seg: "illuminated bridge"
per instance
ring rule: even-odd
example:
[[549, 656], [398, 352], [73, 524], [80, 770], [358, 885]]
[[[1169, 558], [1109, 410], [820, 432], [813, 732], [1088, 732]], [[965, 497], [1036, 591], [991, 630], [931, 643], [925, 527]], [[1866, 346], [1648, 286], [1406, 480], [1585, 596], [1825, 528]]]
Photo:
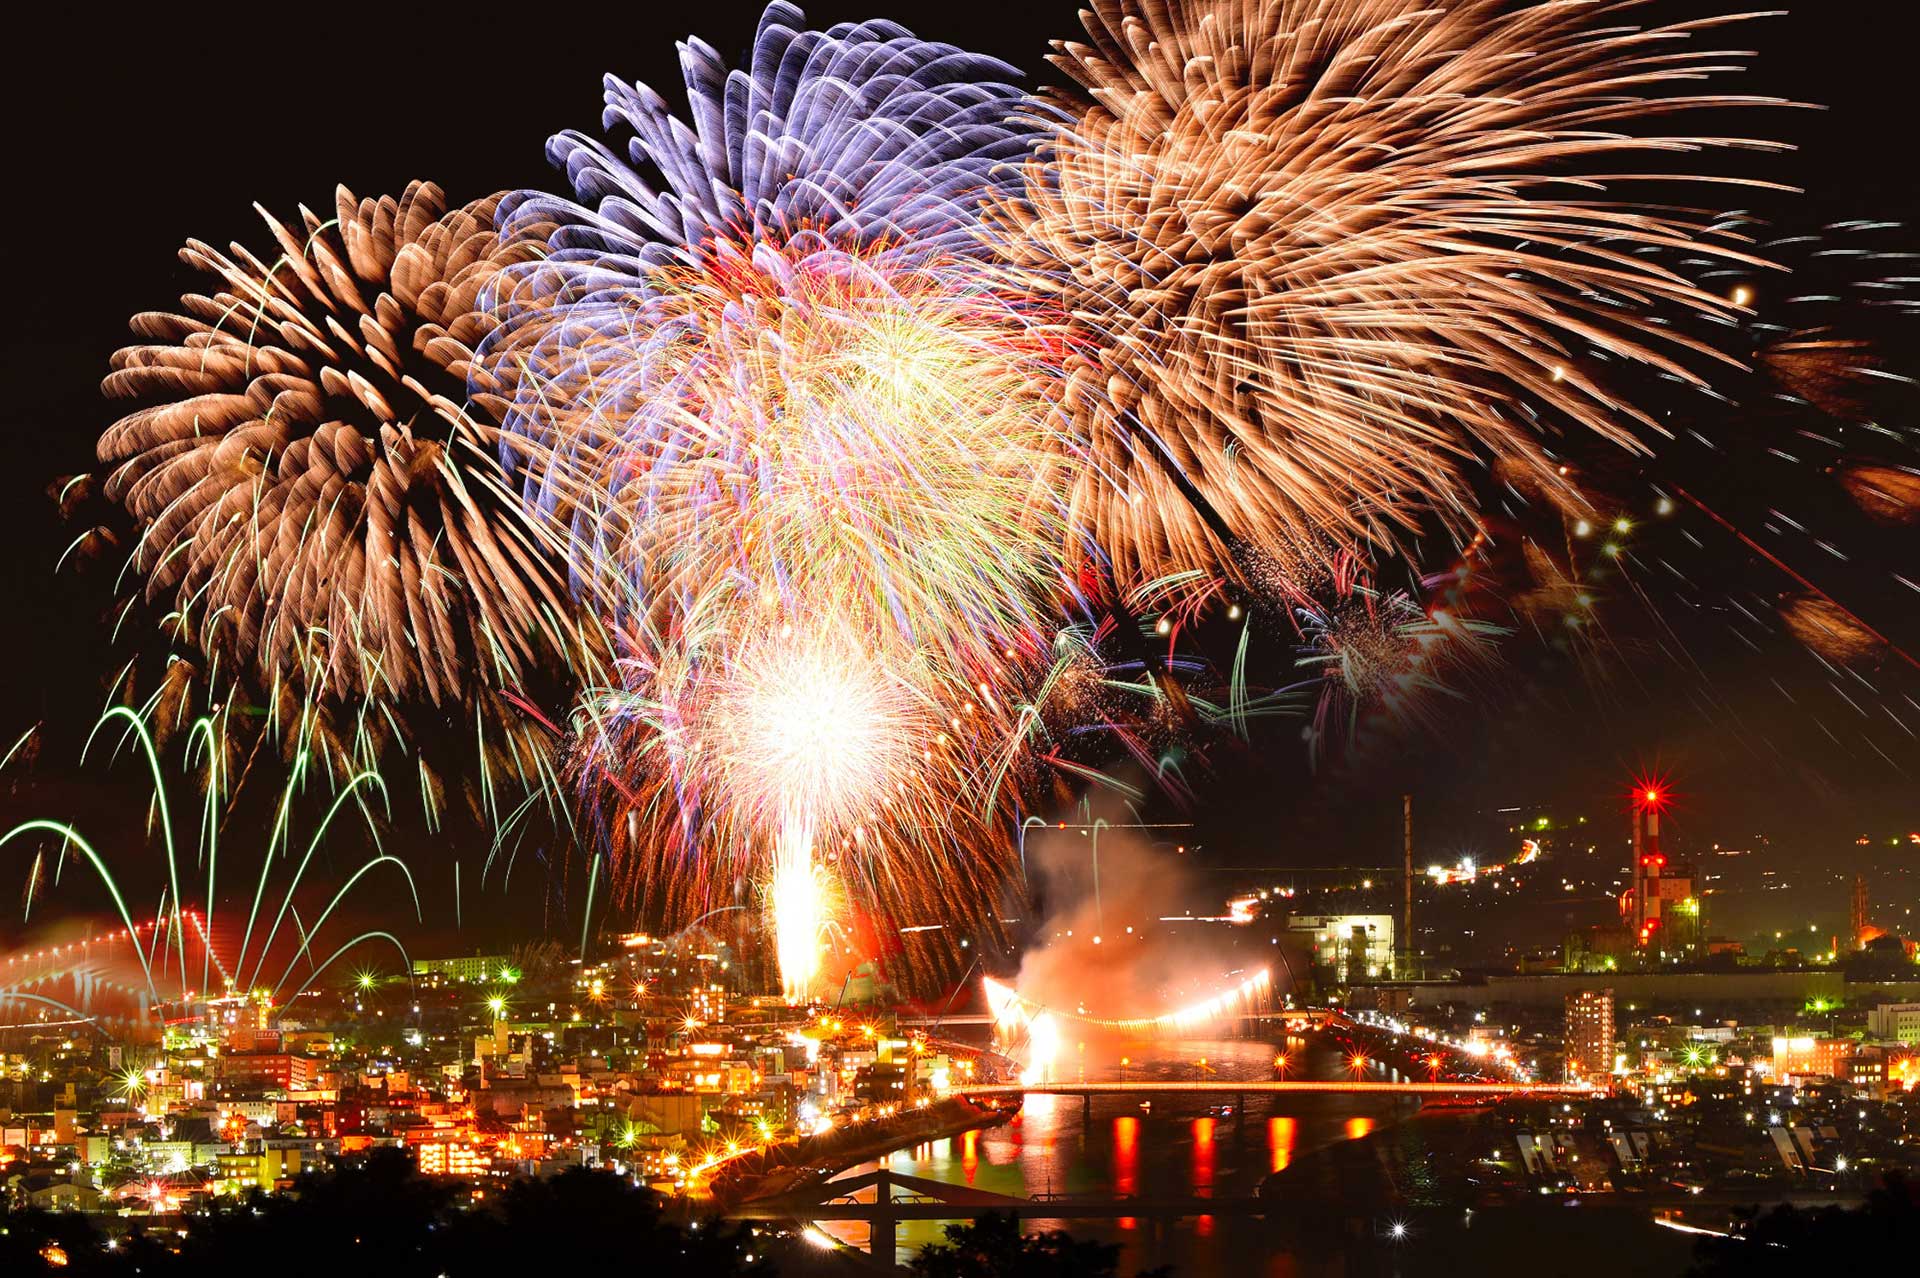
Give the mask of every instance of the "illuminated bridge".
[[1000, 1096], [1053, 1095], [1079, 1096], [1090, 1105], [1092, 1097], [1103, 1095], [1151, 1096], [1191, 1094], [1226, 1094], [1238, 1097], [1249, 1094], [1330, 1093], [1449, 1097], [1491, 1096], [1592, 1097], [1593, 1089], [1581, 1084], [1506, 1082], [1332, 1080], [1062, 1082], [1026, 1084], [990, 1084], [957, 1087], [954, 1092], [973, 1099]]
[[1094, 1096], [1119, 1095], [1135, 1097], [1175, 1096], [1189, 1094], [1232, 1096], [1235, 1121], [1243, 1119], [1248, 1094], [1333, 1093], [1441, 1098], [1504, 1097], [1520, 1095], [1543, 1097], [1592, 1097], [1593, 1091], [1584, 1085], [1544, 1083], [1334, 1080], [1088, 1082], [1025, 1084], [986, 1084], [954, 1088], [954, 1093], [973, 1099], [1038, 1095], [1074, 1096], [1080, 1098], [1085, 1119], [1091, 1120]]
[[1148, 1199], [1126, 1196], [1040, 1195], [1026, 1199], [893, 1172], [886, 1167], [822, 1183], [786, 1196], [728, 1206], [723, 1215], [732, 1220], [800, 1221], [861, 1221], [869, 1224], [869, 1255], [889, 1268], [895, 1261], [898, 1225], [903, 1221], [976, 1219], [987, 1211], [1009, 1214], [1018, 1218], [1052, 1220], [1105, 1219], [1141, 1220], [1157, 1231], [1169, 1220], [1191, 1217], [1266, 1215], [1274, 1205], [1257, 1197], [1218, 1198], [1194, 1196]]
[[[1340, 1018], [1340, 1013], [1329, 1009], [1315, 1008], [1285, 1008], [1281, 1009], [1235, 1011], [1222, 1012], [1208, 1023], [1222, 1024], [1251, 1021], [1286, 1023], [1288, 1028], [1310, 1029], [1320, 1027]], [[970, 1025], [995, 1025], [998, 1019], [989, 1013], [902, 1015], [897, 1018], [897, 1024], [904, 1028]], [[1056, 1008], [1047, 1008], [1054, 1015], [1068, 1020], [1087, 1021], [1097, 1025], [1106, 1023], [1096, 1018], [1088, 1018]]]

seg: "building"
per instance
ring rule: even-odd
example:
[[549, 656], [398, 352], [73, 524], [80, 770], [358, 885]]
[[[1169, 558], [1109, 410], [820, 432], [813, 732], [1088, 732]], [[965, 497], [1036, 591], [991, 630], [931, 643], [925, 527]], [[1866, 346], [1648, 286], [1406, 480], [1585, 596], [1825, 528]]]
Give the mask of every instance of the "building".
[[1395, 920], [1391, 914], [1354, 914], [1350, 915], [1290, 915], [1287, 924], [1289, 932], [1310, 934], [1315, 969], [1330, 975], [1335, 984], [1347, 984], [1371, 979], [1390, 978], [1393, 974], [1395, 933]]
[[285, 1092], [303, 1092], [313, 1090], [318, 1082], [319, 1062], [309, 1056], [280, 1052], [266, 1052], [228, 1055], [217, 1058], [220, 1079], [230, 1089], [237, 1092], [273, 1090]]
[[1567, 1082], [1596, 1081], [1607, 1078], [1612, 1073], [1615, 1051], [1615, 1010], [1613, 990], [1576, 991], [1565, 999], [1564, 1066]]
[[1869, 1038], [1882, 1041], [1895, 1041], [1903, 1043], [1920, 1043], [1920, 1002], [1881, 1004], [1868, 1013], [1867, 1032]]
[[475, 1177], [487, 1174], [493, 1166], [492, 1156], [486, 1149], [465, 1141], [427, 1141], [416, 1145], [415, 1152], [421, 1174], [427, 1176]]
[[481, 983], [496, 979], [509, 980], [514, 970], [510, 958], [505, 955], [477, 955], [464, 957], [414, 960], [412, 967], [414, 977], [434, 983], [456, 982]]
[[691, 1092], [710, 1093], [746, 1094], [753, 1092], [757, 1081], [751, 1064], [745, 1060], [704, 1058], [699, 1057], [672, 1061], [667, 1065], [666, 1078], [669, 1083]]
[[1851, 1040], [1802, 1036], [1772, 1038], [1772, 1074], [1776, 1082], [1789, 1077], [1800, 1078], [1848, 1079], [1851, 1073], [1848, 1061], [1855, 1047]]
[[255, 1188], [272, 1190], [282, 1182], [297, 1176], [303, 1168], [302, 1150], [274, 1148], [254, 1153], [222, 1153], [217, 1156], [218, 1174], [215, 1190], [236, 1193]]

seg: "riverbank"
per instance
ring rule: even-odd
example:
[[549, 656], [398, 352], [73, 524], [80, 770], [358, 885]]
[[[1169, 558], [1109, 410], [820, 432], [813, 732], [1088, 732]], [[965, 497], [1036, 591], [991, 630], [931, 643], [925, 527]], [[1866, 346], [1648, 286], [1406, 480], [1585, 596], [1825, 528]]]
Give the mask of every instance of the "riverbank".
[[885, 1157], [898, 1150], [1007, 1122], [1012, 1112], [954, 1097], [920, 1108], [905, 1109], [885, 1118], [835, 1128], [827, 1132], [730, 1161], [726, 1175], [712, 1184], [713, 1196], [724, 1205], [760, 1201], [789, 1194], [824, 1181], [852, 1166]]

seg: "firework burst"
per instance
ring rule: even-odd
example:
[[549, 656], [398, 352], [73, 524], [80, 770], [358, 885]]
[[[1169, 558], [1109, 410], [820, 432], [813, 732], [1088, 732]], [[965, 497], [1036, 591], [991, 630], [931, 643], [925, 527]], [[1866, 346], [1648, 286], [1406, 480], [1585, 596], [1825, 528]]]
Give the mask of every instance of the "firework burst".
[[1064, 105], [1075, 119], [1031, 166], [1024, 197], [1001, 208], [1002, 244], [1018, 283], [1073, 317], [1068, 405], [1093, 458], [1076, 479], [1072, 507], [1124, 584], [1189, 568], [1245, 574], [1244, 558], [1284, 564], [1313, 546], [1398, 548], [1423, 513], [1464, 529], [1477, 521], [1465, 467], [1475, 457], [1524, 475], [1554, 500], [1576, 507], [1581, 498], [1550, 461], [1538, 430], [1541, 417], [1637, 450], [1656, 423], [1593, 379], [1590, 350], [1692, 379], [1688, 358], [1713, 352], [1653, 319], [1663, 311], [1726, 316], [1730, 303], [1643, 255], [1646, 250], [1695, 246], [1711, 257], [1739, 257], [1689, 214], [1608, 194], [1616, 165], [1658, 169], [1657, 158], [1728, 141], [1663, 135], [1644, 126], [1672, 113], [1746, 101], [1694, 87], [1734, 56], [1696, 43], [1715, 22], [1652, 29], [1630, 26], [1631, 2], [1512, 6], [1497, 0], [1179, 0], [1165, 5], [1099, 0], [1085, 16], [1090, 43], [1059, 43], [1054, 60], [1083, 90]]
[[401, 196], [362, 201], [340, 187], [330, 218], [305, 209], [291, 225], [263, 213], [273, 245], [269, 255], [190, 242], [181, 260], [215, 278], [211, 293], [184, 296], [181, 311], [135, 316], [139, 344], [120, 350], [103, 388], [111, 398], [141, 403], [99, 439], [105, 494], [139, 525], [127, 573], [162, 618], [162, 629], [188, 659], [171, 663], [154, 707], [170, 722], [201, 675], [212, 703], [247, 695], [296, 725], [289, 754], [321, 740], [347, 756], [370, 762], [414, 706], [439, 719], [481, 728], [524, 770], [536, 770], [536, 746], [488, 692], [564, 667], [577, 651], [552, 550], [504, 486], [491, 423], [464, 406], [474, 350], [493, 325], [474, 302], [499, 269], [532, 256], [530, 243], [504, 243], [494, 224], [499, 196], [450, 210], [437, 186], [415, 182]]
[[[584, 708], [577, 770], [591, 793], [617, 795], [610, 836], [647, 892], [722, 894], [773, 875], [776, 903], [813, 879], [821, 856], [885, 919], [920, 901], [905, 866], [963, 860], [990, 882], [996, 875], [992, 810], [1010, 797], [998, 762], [1051, 651], [1048, 640], [1064, 594], [1066, 445], [1050, 387], [1058, 377], [1057, 326], [986, 273], [977, 216], [999, 166], [1026, 153], [1035, 137], [1003, 65], [872, 22], [806, 32], [795, 9], [768, 9], [747, 69], [733, 72], [697, 41], [682, 57], [694, 127], [680, 125], [651, 90], [608, 81], [607, 115], [666, 180], [658, 192], [611, 146], [571, 133], [549, 148], [596, 209], [532, 194], [517, 201], [511, 222], [531, 221], [550, 251], [505, 273], [496, 291], [503, 324], [482, 355], [528, 502], [565, 526], [576, 593], [615, 632], [619, 679]], [[818, 932], [804, 920], [780, 929], [786, 938]], [[782, 943], [783, 968], [805, 945]]]
[[1381, 720], [1400, 726], [1440, 727], [1439, 701], [1464, 695], [1456, 684], [1492, 665], [1494, 640], [1506, 632], [1500, 627], [1436, 606], [1426, 606], [1404, 591], [1380, 591], [1361, 579], [1357, 563], [1344, 561], [1335, 590], [1320, 600], [1296, 605], [1294, 622], [1303, 642], [1297, 661], [1301, 669], [1312, 673], [1321, 695], [1306, 736], [1316, 756], [1328, 746], [1356, 739], [1364, 720]]

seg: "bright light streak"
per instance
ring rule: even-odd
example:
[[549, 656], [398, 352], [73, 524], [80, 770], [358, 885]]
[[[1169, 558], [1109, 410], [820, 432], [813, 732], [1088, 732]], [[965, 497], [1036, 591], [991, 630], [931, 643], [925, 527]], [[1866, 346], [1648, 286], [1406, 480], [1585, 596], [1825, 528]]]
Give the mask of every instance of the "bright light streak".
[[783, 994], [790, 1004], [802, 1004], [811, 996], [819, 975], [822, 954], [831, 929], [830, 893], [820, 869], [812, 860], [811, 829], [791, 822], [783, 828], [766, 894], [774, 925], [777, 955]]
[[1042, 1011], [1028, 1023], [1028, 1049], [1029, 1063], [1020, 1075], [1022, 1084], [1042, 1083], [1050, 1081], [1053, 1067], [1061, 1052], [1061, 1040], [1057, 1023], [1052, 1014]]
[[983, 983], [990, 1011], [999, 1026], [1015, 1026], [1031, 1022], [1034, 1017], [1053, 1013], [1064, 1019], [1105, 1028], [1135, 1031], [1165, 1029], [1184, 1030], [1238, 1014], [1270, 986], [1270, 971], [1264, 967], [1228, 989], [1209, 998], [1151, 1017], [1111, 1018], [1046, 1007], [1025, 998], [1003, 984], [989, 979]]

